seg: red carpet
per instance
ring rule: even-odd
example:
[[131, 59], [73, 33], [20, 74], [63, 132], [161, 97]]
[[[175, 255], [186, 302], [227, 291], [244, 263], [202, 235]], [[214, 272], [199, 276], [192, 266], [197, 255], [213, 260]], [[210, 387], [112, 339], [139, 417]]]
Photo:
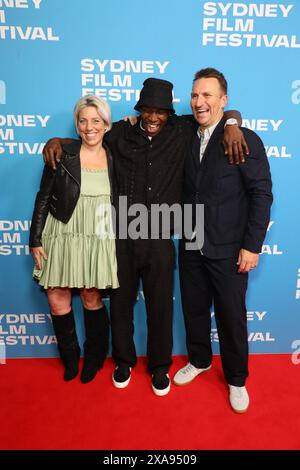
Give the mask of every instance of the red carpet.
[[[6, 365], [0, 365], [1, 415], [0, 448], [9, 450], [20, 449], [103, 449], [107, 450], [170, 449], [208, 449], [300, 449], [300, 412], [299, 401], [300, 379], [300, 365], [293, 365], [290, 355], [256, 355], [250, 357], [250, 377], [247, 384], [251, 402], [247, 414], [240, 415], [233, 412], [228, 402], [227, 386], [224, 382], [219, 357], [214, 357], [213, 368], [185, 387], [172, 386], [170, 393], [164, 397], [157, 397], [152, 393], [150, 378], [146, 371], [145, 359], [140, 359], [137, 367], [133, 370], [131, 382], [127, 389], [120, 390], [113, 387], [111, 381], [113, 366], [111, 359], [107, 360], [105, 367], [90, 384], [82, 385], [78, 378], [68, 383], [63, 382], [61, 365], [57, 359], [8, 359]], [[184, 357], [175, 357], [171, 372], [171, 376], [186, 362]]]

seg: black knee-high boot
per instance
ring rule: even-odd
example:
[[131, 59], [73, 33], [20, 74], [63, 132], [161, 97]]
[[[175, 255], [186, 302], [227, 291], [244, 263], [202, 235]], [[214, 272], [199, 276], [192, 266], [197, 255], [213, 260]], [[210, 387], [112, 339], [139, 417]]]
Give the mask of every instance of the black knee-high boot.
[[77, 337], [73, 311], [71, 310], [68, 314], [59, 316], [51, 314], [54, 331], [57, 339], [59, 353], [65, 368], [64, 377], [64, 381], [69, 381], [76, 377], [78, 373], [78, 368], [80, 356], [80, 350]]
[[107, 310], [104, 304], [102, 308], [95, 310], [89, 310], [84, 307], [84, 318], [86, 339], [84, 345], [84, 363], [81, 375], [81, 383], [87, 383], [94, 379], [98, 371], [103, 365], [103, 363], [108, 351], [109, 333], [109, 320]]

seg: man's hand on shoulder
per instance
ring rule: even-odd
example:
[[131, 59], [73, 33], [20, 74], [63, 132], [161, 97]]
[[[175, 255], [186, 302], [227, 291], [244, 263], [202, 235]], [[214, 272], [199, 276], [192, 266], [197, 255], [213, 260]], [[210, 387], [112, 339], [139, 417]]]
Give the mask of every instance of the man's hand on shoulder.
[[223, 140], [223, 145], [225, 150], [225, 154], [228, 156], [228, 160], [230, 164], [237, 164], [245, 162], [245, 154], [248, 155], [249, 151], [244, 135], [240, 128], [236, 125], [225, 125]]
[[43, 150], [43, 155], [45, 164], [55, 170], [56, 168], [56, 164], [60, 162], [61, 157], [62, 153], [62, 143], [60, 138], [55, 137], [47, 141]]

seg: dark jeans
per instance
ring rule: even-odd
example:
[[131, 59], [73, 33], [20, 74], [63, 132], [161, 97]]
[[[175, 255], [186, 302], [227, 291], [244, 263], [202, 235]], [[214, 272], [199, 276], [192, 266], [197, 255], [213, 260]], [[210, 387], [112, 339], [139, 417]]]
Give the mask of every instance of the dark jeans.
[[187, 347], [190, 361], [196, 368], [204, 368], [210, 366], [212, 359], [211, 336], [211, 316], [210, 309], [213, 302], [219, 339], [222, 364], [225, 377], [229, 384], [237, 386], [243, 386], [248, 375], [248, 346], [247, 323], [245, 300], [248, 278], [247, 274], [237, 272], [236, 258], [220, 259], [216, 260], [205, 257], [198, 251], [186, 251], [180, 248], [179, 264], [182, 302], [185, 320]]
[[140, 277], [142, 279], [144, 295], [146, 306], [148, 331], [147, 342], [148, 369], [151, 373], [155, 370], [160, 369], [166, 372], [171, 364], [172, 344], [173, 282], [175, 259], [175, 252], [172, 240], [116, 240], [118, 267], [119, 288], [112, 290], [111, 299], [112, 357], [118, 365], [128, 365], [132, 367], [136, 364], [137, 360], [133, 336], [134, 331], [133, 314], [133, 308], [136, 301], [139, 281]]

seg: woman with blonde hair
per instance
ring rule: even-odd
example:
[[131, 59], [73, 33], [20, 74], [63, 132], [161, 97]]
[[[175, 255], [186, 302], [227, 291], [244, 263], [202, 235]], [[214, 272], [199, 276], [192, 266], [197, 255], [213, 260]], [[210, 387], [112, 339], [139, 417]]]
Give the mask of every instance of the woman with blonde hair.
[[112, 227], [111, 201], [113, 192], [113, 175], [112, 156], [110, 150], [103, 142], [104, 134], [111, 129], [111, 112], [108, 104], [96, 96], [88, 95], [81, 98], [77, 103], [74, 110], [74, 121], [80, 140], [64, 143], [62, 159], [55, 170], [45, 166], [43, 173], [39, 192], [37, 193], [30, 232], [30, 246], [35, 261], [34, 276], [47, 292], [53, 325], [57, 340], [59, 353], [65, 368], [64, 380], [68, 381], [77, 376], [80, 353], [72, 307], [72, 288], [78, 288], [84, 309], [85, 338], [84, 347], [84, 364], [81, 376], [81, 383], [90, 382], [102, 366], [108, 350], [109, 322], [107, 310], [102, 301], [100, 289], [118, 288], [117, 267], [114, 237]]

